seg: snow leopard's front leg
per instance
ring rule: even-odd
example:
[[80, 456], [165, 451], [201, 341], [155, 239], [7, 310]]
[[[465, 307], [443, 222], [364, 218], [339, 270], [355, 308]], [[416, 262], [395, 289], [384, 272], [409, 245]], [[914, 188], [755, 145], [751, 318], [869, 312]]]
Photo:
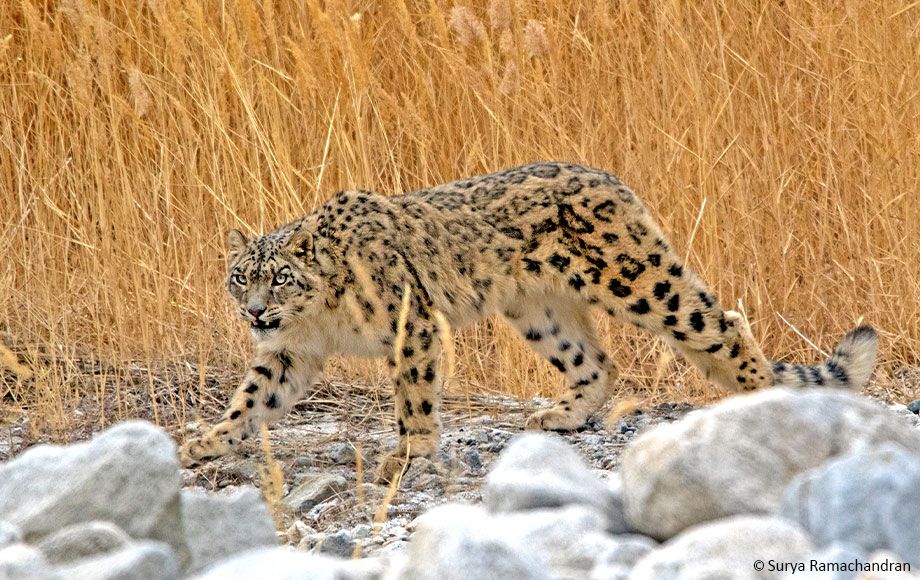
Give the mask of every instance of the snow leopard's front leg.
[[405, 341], [399, 353], [389, 358], [388, 362], [395, 375], [396, 415], [399, 440], [396, 449], [383, 458], [377, 470], [377, 481], [392, 481], [413, 457], [434, 457], [439, 450], [440, 423], [439, 414], [439, 390], [438, 359], [440, 352], [439, 330], [431, 315], [412, 319], [406, 324]]
[[277, 420], [289, 411], [304, 395], [322, 370], [325, 358], [314, 355], [302, 355], [290, 350], [259, 347], [257, 354], [219, 423], [202, 436], [186, 442], [180, 450], [180, 460], [183, 467], [190, 468], [228, 453], [242, 441], [254, 435], [262, 423], [268, 424]]

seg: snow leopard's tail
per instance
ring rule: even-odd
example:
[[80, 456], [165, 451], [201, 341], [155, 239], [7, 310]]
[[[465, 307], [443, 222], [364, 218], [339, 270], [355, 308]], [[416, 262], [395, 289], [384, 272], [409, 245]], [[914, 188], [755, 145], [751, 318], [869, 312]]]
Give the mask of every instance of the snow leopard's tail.
[[877, 333], [871, 326], [860, 326], [847, 334], [837, 346], [827, 361], [819, 366], [792, 365], [777, 361], [771, 361], [774, 382], [775, 386], [802, 387], [818, 387], [841, 388], [856, 390], [861, 388], [867, 381], [872, 371], [877, 352]]

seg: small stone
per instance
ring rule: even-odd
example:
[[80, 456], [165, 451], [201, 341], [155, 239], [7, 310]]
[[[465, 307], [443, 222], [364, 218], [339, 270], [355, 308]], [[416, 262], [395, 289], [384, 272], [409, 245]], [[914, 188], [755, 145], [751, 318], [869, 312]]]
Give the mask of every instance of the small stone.
[[355, 550], [356, 543], [347, 530], [341, 530], [324, 538], [319, 545], [319, 553], [335, 556], [342, 558], [351, 558]]
[[307, 456], [298, 457], [295, 461], [295, 466], [303, 468], [309, 468], [313, 466], [314, 462], [312, 458]]
[[907, 405], [907, 409], [911, 412], [915, 414], [920, 414], [920, 399], [911, 402]]
[[482, 459], [477, 448], [474, 447], [467, 450], [464, 456], [465, 461], [469, 467], [471, 472], [475, 473], [482, 469], [483, 464]]
[[255, 461], [249, 460], [245, 460], [231, 466], [229, 470], [229, 473], [246, 482], [251, 482], [260, 478], [260, 464]]
[[316, 474], [305, 474], [301, 481], [283, 500], [284, 504], [290, 508], [296, 516], [304, 515], [321, 503], [346, 489], [347, 483], [344, 477], [334, 474], [318, 473]]
[[195, 421], [186, 424], [183, 428], [183, 432], [188, 435], [192, 436], [202, 434], [204, 430], [199, 422]]
[[84, 523], [72, 524], [42, 539], [37, 546], [51, 563], [69, 562], [87, 557], [106, 553], [124, 548], [131, 543], [131, 538], [122, 530], [111, 522], [99, 521], [93, 521]]
[[301, 520], [295, 520], [288, 528], [285, 533], [286, 542], [290, 544], [297, 545], [306, 536], [316, 534], [316, 530], [309, 526]]
[[579, 443], [586, 446], [593, 447], [599, 445], [601, 442], [601, 437], [597, 435], [590, 434], [588, 435], [581, 435], [578, 439]]
[[507, 445], [506, 441], [502, 440], [498, 441], [494, 441], [481, 446], [481, 450], [485, 452], [492, 453], [500, 453]]
[[410, 542], [402, 540], [397, 540], [385, 544], [380, 550], [380, 554], [385, 555], [400, 554], [405, 553], [410, 543]]
[[452, 470], [457, 468], [458, 462], [456, 458], [450, 454], [445, 451], [440, 451], [437, 456], [437, 461], [443, 466], [447, 468]]
[[356, 461], [357, 453], [355, 447], [348, 443], [340, 443], [332, 446], [327, 453], [327, 457], [335, 464], [343, 465], [347, 464], [351, 464]]
[[198, 475], [195, 471], [188, 469], [179, 469], [180, 477], [180, 488], [192, 487], [196, 485], [198, 480]]
[[368, 524], [359, 524], [352, 529], [351, 534], [353, 538], [358, 539], [362, 539], [370, 537], [373, 535], [373, 527]]
[[393, 526], [388, 528], [389, 535], [394, 537], [401, 538], [405, 538], [409, 536], [409, 530], [402, 526]]
[[422, 490], [434, 486], [440, 485], [445, 474], [444, 470], [435, 463], [424, 457], [417, 457], [412, 459], [411, 463], [402, 478], [401, 487], [407, 489]]
[[311, 533], [301, 538], [296, 547], [297, 551], [307, 552], [311, 552], [317, 544], [325, 538], [325, 535], [320, 533]]

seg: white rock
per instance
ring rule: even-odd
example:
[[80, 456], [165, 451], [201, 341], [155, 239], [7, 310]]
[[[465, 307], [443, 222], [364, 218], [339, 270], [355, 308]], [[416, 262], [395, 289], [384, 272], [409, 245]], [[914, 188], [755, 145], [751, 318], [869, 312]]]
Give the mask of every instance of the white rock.
[[313, 547], [314, 551], [332, 556], [336, 556], [342, 558], [351, 558], [355, 551], [356, 547], [356, 543], [348, 530], [341, 530], [331, 534], [323, 534], [317, 545]]
[[298, 543], [306, 536], [316, 534], [316, 530], [306, 524], [300, 520], [295, 520], [289, 527], [285, 533], [287, 543], [294, 545]]
[[293, 511], [295, 516], [307, 514], [314, 507], [346, 489], [347, 483], [343, 476], [332, 474], [319, 473], [317, 474], [309, 474], [294, 488], [288, 494], [282, 501]]
[[606, 517], [606, 529], [613, 534], [628, 531], [625, 521], [621, 496], [616, 486], [603, 483], [594, 477], [573, 447], [557, 436], [540, 433], [526, 433], [514, 438], [508, 447], [503, 451], [485, 480], [483, 487], [483, 502], [492, 513], [511, 512], [540, 508], [549, 508], [581, 503], [593, 507]]
[[689, 526], [732, 515], [749, 513], [776, 514], [781, 508], [784, 489], [796, 475], [838, 455], [893, 442], [910, 449], [920, 449], [920, 433], [896, 415], [879, 405], [864, 398], [841, 391], [824, 389], [796, 390], [773, 388], [752, 395], [735, 397], [710, 408], [693, 412], [680, 421], [658, 427], [638, 438], [625, 452], [622, 463], [625, 507], [628, 520], [640, 532], [658, 538], [669, 538]]
[[65, 580], [57, 571], [53, 570], [39, 550], [33, 547], [22, 544], [12, 544], [0, 549], [0, 579], [5, 580]]
[[0, 549], [8, 545], [14, 544], [22, 542], [22, 532], [18, 527], [9, 522], [4, 521], [0, 521]]
[[845, 542], [855, 544], [867, 552], [883, 549], [890, 550], [916, 567], [920, 567], [920, 525], [917, 518], [920, 513], [920, 458], [893, 444], [878, 449], [865, 451], [840, 458], [802, 474], [794, 480], [787, 491], [783, 515], [800, 523], [812, 536], [818, 545]]
[[621, 564], [611, 563], [609, 564], [599, 564], [591, 571], [590, 580], [629, 580], [631, 567]]
[[191, 557], [187, 570], [191, 574], [221, 560], [251, 549], [278, 545], [273, 520], [259, 492], [254, 488], [242, 488], [229, 495], [217, 495], [194, 490], [182, 490], [183, 523]]
[[110, 522], [95, 521], [73, 524], [49, 535], [39, 541], [37, 546], [51, 563], [59, 563], [72, 561], [121, 549], [125, 547], [131, 543], [131, 539], [123, 530]]
[[[793, 523], [774, 517], [750, 516], [737, 516], [691, 528], [644, 556], [633, 568], [630, 576], [632, 580], [693, 580], [722, 578], [734, 580], [740, 578], [763, 579], [780, 579], [783, 572], [771, 569], [770, 562], [795, 563], [814, 550], [812, 543], [801, 529]], [[755, 570], [757, 560], [763, 563], [763, 570]]]
[[46, 445], [32, 447], [15, 459], [0, 467], [0, 518], [19, 526], [28, 540], [32, 541], [70, 524], [100, 520], [111, 521], [135, 538], [148, 538], [168, 542], [183, 560], [189, 557], [182, 530], [179, 494], [179, 472], [175, 446], [171, 438], [155, 426], [141, 421], [128, 421], [114, 426], [86, 442], [63, 447]]
[[351, 534], [353, 538], [359, 539], [363, 539], [368, 538], [374, 535], [373, 527], [368, 524], [358, 524], [351, 530]]
[[405, 553], [406, 557], [399, 565], [389, 570], [385, 578], [389, 580], [479, 580], [483, 579], [550, 580], [542, 558], [532, 558], [518, 550], [499, 533], [492, 531], [487, 514], [482, 508], [451, 504], [432, 509], [416, 520], [416, 531]]
[[140, 542], [112, 552], [72, 562], [67, 565], [57, 567], [64, 578], [76, 580], [181, 580], [182, 576], [175, 555], [167, 544], [160, 542]]
[[533, 510], [499, 515], [489, 518], [483, 531], [494, 534], [504, 539], [521, 553], [543, 560], [555, 576], [574, 574], [584, 578], [595, 565], [600, 557], [616, 547], [617, 541], [614, 536], [604, 533], [605, 520], [597, 510], [583, 505], [572, 505], [562, 508]]
[[283, 547], [252, 550], [212, 566], [193, 580], [233, 580], [237, 579], [256, 580], [378, 580], [384, 572], [385, 561], [381, 559], [372, 559], [348, 561], [322, 556], [293, 551]]
[[629, 572], [639, 560], [659, 546], [654, 540], [646, 536], [634, 534], [613, 535], [613, 544], [596, 558], [595, 566], [591, 571], [591, 580], [614, 580], [620, 578], [628, 578]]

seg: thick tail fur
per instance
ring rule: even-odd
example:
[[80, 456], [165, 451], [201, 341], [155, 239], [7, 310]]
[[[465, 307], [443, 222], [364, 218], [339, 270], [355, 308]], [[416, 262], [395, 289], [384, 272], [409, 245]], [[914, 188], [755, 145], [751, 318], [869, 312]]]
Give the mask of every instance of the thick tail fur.
[[847, 334], [838, 345], [825, 363], [819, 366], [790, 365], [779, 361], [771, 361], [774, 385], [793, 387], [817, 387], [842, 388], [854, 390], [859, 389], [866, 383], [872, 371], [877, 352], [877, 333], [871, 326], [860, 326]]

